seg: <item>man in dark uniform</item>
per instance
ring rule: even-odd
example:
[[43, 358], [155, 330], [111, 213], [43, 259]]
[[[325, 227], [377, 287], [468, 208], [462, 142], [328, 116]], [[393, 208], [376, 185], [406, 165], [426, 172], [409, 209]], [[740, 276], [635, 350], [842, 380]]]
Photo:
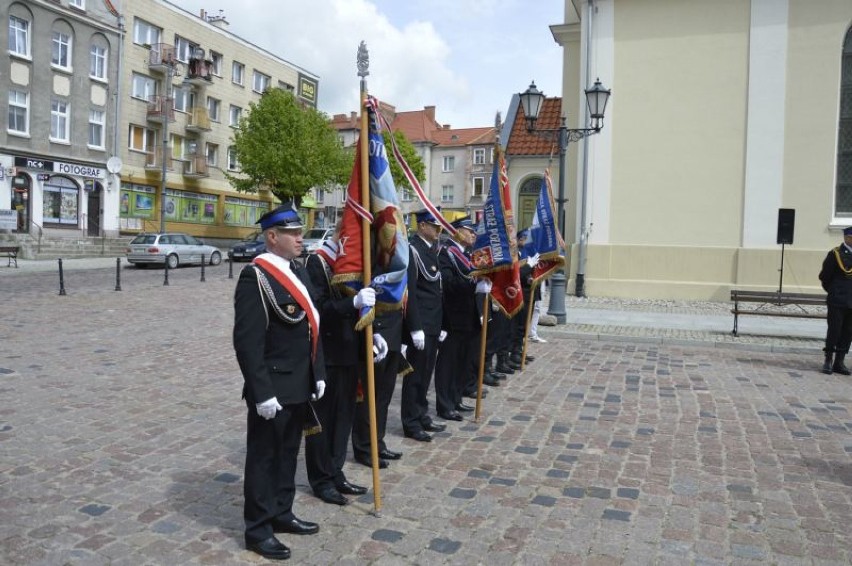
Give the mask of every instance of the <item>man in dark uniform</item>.
[[[348, 482], [343, 470], [354, 420], [358, 374], [363, 373], [364, 348], [362, 334], [354, 331], [361, 306], [373, 306], [375, 302], [375, 290], [369, 287], [362, 289], [353, 297], [344, 296], [331, 282], [337, 257], [339, 225], [331, 239], [325, 241], [317, 252], [308, 256], [305, 265], [316, 293], [312, 300], [320, 313], [322, 342], [328, 380], [327, 390], [323, 398], [314, 404], [318, 419], [322, 426], [321, 433], [307, 435], [305, 457], [308, 479], [315, 495], [325, 502], [344, 506], [348, 501], [344, 495], [360, 495], [367, 492], [366, 488]], [[375, 333], [372, 338], [377, 350], [376, 358], [379, 362], [387, 353], [387, 345], [380, 334]]]
[[436, 410], [439, 417], [447, 420], [462, 421], [463, 417], [459, 411], [470, 411], [474, 409], [462, 402], [464, 389], [474, 389], [476, 381], [474, 369], [479, 352], [481, 321], [481, 303], [476, 303], [477, 291], [490, 292], [490, 282], [486, 279], [478, 283], [470, 274], [472, 267], [470, 260], [469, 249], [476, 240], [474, 223], [466, 216], [451, 223], [457, 230], [455, 237], [448, 240], [439, 253], [439, 260], [443, 290], [443, 325], [448, 334], [439, 349], [435, 372]]
[[827, 331], [824, 350], [825, 356], [822, 372], [826, 374], [837, 373], [845, 375], [852, 373], [843, 363], [852, 341], [852, 227], [848, 227], [843, 230], [843, 244], [829, 251], [823, 263], [819, 276], [823, 288], [827, 293]]
[[310, 411], [309, 400], [322, 398], [325, 388], [325, 369], [319, 335], [319, 317], [311, 299], [309, 278], [295, 261], [302, 249], [302, 224], [293, 203], [287, 203], [261, 216], [259, 222], [264, 233], [267, 251], [242, 270], [235, 290], [235, 316], [233, 339], [237, 359], [244, 378], [243, 394], [247, 407], [247, 444], [244, 479], [244, 498], [245, 542], [248, 549], [270, 559], [288, 559], [291, 551], [275, 537], [273, 533], [313, 534], [319, 531], [319, 525], [296, 518], [292, 510], [295, 493], [295, 472], [305, 418]]
[[432, 437], [427, 433], [445, 430], [446, 425], [433, 423], [428, 413], [428, 403], [427, 396], [436, 361], [439, 343], [447, 334], [442, 328], [442, 299], [441, 276], [438, 263], [438, 244], [441, 228], [437, 220], [427, 209], [416, 212], [417, 231], [410, 239], [410, 254], [407, 279], [408, 283], [408, 303], [406, 307], [406, 321], [410, 334], [412, 346], [407, 349], [407, 359], [413, 369], [412, 373], [403, 379], [401, 406], [401, 414], [404, 436], [423, 442], [431, 441]]
[[[521, 309], [512, 320], [512, 333], [510, 361], [520, 368], [521, 365], [524, 342], [530, 310], [535, 300], [541, 300], [540, 290], [536, 287], [536, 297], [532, 294], [533, 269], [538, 262], [538, 255], [529, 256], [528, 251], [525, 247], [529, 236], [529, 231], [526, 229], [519, 231], [517, 236], [520, 262], [520, 279], [523, 296], [523, 305]], [[529, 363], [535, 359], [528, 354], [525, 361]]]

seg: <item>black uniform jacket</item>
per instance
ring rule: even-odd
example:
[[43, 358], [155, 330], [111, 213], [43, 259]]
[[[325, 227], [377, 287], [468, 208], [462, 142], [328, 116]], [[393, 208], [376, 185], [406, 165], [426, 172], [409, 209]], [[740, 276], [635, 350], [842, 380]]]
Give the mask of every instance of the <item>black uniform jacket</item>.
[[332, 289], [331, 282], [332, 272], [321, 255], [310, 254], [306, 262], [306, 268], [315, 292], [314, 304], [320, 314], [321, 322], [321, 336], [326, 364], [330, 366], [349, 366], [358, 364], [359, 357], [363, 360], [363, 351], [362, 340], [354, 329], [358, 319], [358, 311], [353, 307], [353, 297], [342, 296]]
[[[533, 268], [526, 263], [526, 259], [521, 259], [522, 264], [520, 268], [520, 279], [522, 287], [524, 302], [529, 302], [530, 296], [530, 292], [532, 285]], [[541, 286], [540, 284], [536, 286], [533, 298], [533, 302], [541, 299]]]
[[[829, 251], [823, 263], [819, 276], [823, 288], [828, 294], [827, 303], [831, 305], [846, 308], [852, 308], [852, 253], [843, 244], [838, 247]], [[836, 251], [839, 256], [844, 268], [838, 264]]]
[[438, 335], [442, 329], [442, 287], [440, 278], [434, 281], [430, 281], [419, 270], [415, 254], [419, 255], [422, 266], [428, 275], [433, 277], [440, 275], [440, 270], [437, 250], [427, 244], [420, 236], [415, 234], [410, 240], [410, 245], [412, 249], [409, 259], [407, 278], [408, 290], [408, 303], [406, 309], [406, 322], [408, 332], [422, 330], [428, 335]]
[[481, 306], [476, 304], [476, 284], [474, 279], [467, 276], [465, 267], [460, 264], [460, 260], [451, 253], [450, 247], [462, 249], [453, 242], [449, 242], [439, 251], [439, 263], [442, 276], [443, 294], [443, 312], [444, 322], [443, 329], [451, 333], [455, 331], [473, 331], [479, 328], [479, 322]]
[[[235, 293], [235, 320], [233, 338], [237, 359], [245, 380], [243, 395], [250, 403], [261, 403], [275, 396], [280, 404], [294, 404], [308, 401], [317, 381], [325, 379], [325, 368], [321, 340], [319, 341], [315, 358], [312, 363], [310, 329], [307, 314], [297, 322], [291, 322], [280, 318], [271, 304], [264, 305], [265, 298], [260, 290], [254, 266], [250, 265], [244, 268], [240, 274]], [[271, 276], [266, 276], [274, 293], [275, 301], [283, 312], [291, 318], [301, 317], [302, 309], [291, 294]], [[310, 281], [306, 275], [299, 275], [307, 290], [313, 295]]]

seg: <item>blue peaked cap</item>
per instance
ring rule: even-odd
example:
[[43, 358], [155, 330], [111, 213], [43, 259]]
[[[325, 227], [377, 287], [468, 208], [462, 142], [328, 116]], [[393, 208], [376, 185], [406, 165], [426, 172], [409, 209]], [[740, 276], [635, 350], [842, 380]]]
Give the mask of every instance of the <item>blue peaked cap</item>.
[[262, 230], [266, 230], [277, 225], [283, 228], [303, 228], [301, 219], [295, 206], [292, 201], [287, 201], [280, 206], [266, 213], [256, 222], [260, 224]]
[[[430, 213], [428, 209], [423, 209], [415, 212], [417, 223], [424, 222], [433, 224], [440, 225], [437, 219]], [[435, 208], [440, 212], [440, 206]]]
[[470, 230], [474, 232], [476, 228], [474, 223], [469, 216], [465, 216], [456, 220], [451, 223], [456, 229], [460, 229], [465, 228]]
[[852, 227], [848, 227], [843, 230], [843, 236], [852, 235]]

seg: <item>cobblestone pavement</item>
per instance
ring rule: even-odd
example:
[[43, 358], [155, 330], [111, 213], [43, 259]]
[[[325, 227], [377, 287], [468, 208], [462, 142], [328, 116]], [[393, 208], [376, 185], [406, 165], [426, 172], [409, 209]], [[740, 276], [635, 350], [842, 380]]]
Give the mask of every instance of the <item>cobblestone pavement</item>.
[[[720, 348], [711, 341], [654, 342], [655, 327], [631, 336], [596, 332], [584, 334], [569, 325], [539, 330], [549, 343], [531, 345], [536, 361], [488, 394], [480, 422], [451, 423], [429, 445], [402, 438], [397, 398], [392, 405], [387, 441], [406, 455], [381, 473], [383, 508], [376, 517], [371, 493], [342, 508], [325, 504], [310, 495], [301, 464], [295, 510], [301, 518], [320, 522], [320, 534], [309, 537], [280, 536], [293, 550], [293, 561], [302, 564], [674, 565], [693, 564], [850, 564], [852, 552], [852, 378], [818, 373], [818, 349], [763, 351], [783, 338], [765, 337], [751, 349]], [[4, 324], [0, 328], [0, 564], [92, 565], [261, 564], [267, 561], [243, 549], [241, 516], [245, 418], [240, 376], [230, 343], [233, 281], [224, 265], [208, 269], [203, 283], [198, 268], [175, 269], [164, 287], [162, 270], [121, 269], [121, 291], [115, 291], [115, 268], [81, 269], [65, 273], [66, 296], [59, 296], [56, 274], [46, 270], [0, 274]], [[350, 462], [346, 470], [353, 483], [371, 484], [370, 470]]]

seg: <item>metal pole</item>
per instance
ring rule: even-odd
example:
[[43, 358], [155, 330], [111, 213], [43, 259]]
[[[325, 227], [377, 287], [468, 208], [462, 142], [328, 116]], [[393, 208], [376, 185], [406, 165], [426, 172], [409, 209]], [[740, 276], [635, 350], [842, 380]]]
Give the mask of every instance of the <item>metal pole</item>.
[[166, 211], [166, 203], [167, 165], [168, 143], [168, 135], [171, 105], [170, 97], [171, 91], [171, 87], [174, 74], [174, 63], [170, 63], [166, 66], [168, 67], [165, 89], [165, 99], [163, 103], [163, 129], [162, 144], [161, 167], [160, 219], [160, 225], [159, 229], [160, 233], [165, 233]]
[[169, 269], [168, 256], [165, 257], [164, 266], [164, 281], [163, 286], [169, 286]]
[[59, 278], [60, 286], [59, 295], [62, 296], [66, 295], [66, 289], [65, 291], [64, 281], [63, 262], [62, 258], [58, 259]]
[[120, 258], [116, 258], [116, 280], [115, 291], [121, 291], [120, 274], [121, 263], [121, 259]]
[[228, 268], [229, 266], [228, 273], [228, 277], [229, 279], [233, 279], [233, 259], [229, 258], [228, 259]]
[[[565, 234], [565, 213], [564, 208], [565, 200], [565, 177], [567, 173], [566, 161], [567, 143], [568, 145], [566, 121], [563, 115], [558, 131], [559, 153], [559, 176], [557, 205], [558, 223], [559, 230], [564, 242]], [[564, 268], [554, 273], [550, 280], [550, 300], [547, 314], [554, 316], [557, 324], [565, 324], [567, 319], [565, 307], [566, 279]]]
[[202, 254], [201, 259], [201, 265], [200, 282], [204, 282], [206, 281], [205, 276], [205, 256], [206, 255]]

